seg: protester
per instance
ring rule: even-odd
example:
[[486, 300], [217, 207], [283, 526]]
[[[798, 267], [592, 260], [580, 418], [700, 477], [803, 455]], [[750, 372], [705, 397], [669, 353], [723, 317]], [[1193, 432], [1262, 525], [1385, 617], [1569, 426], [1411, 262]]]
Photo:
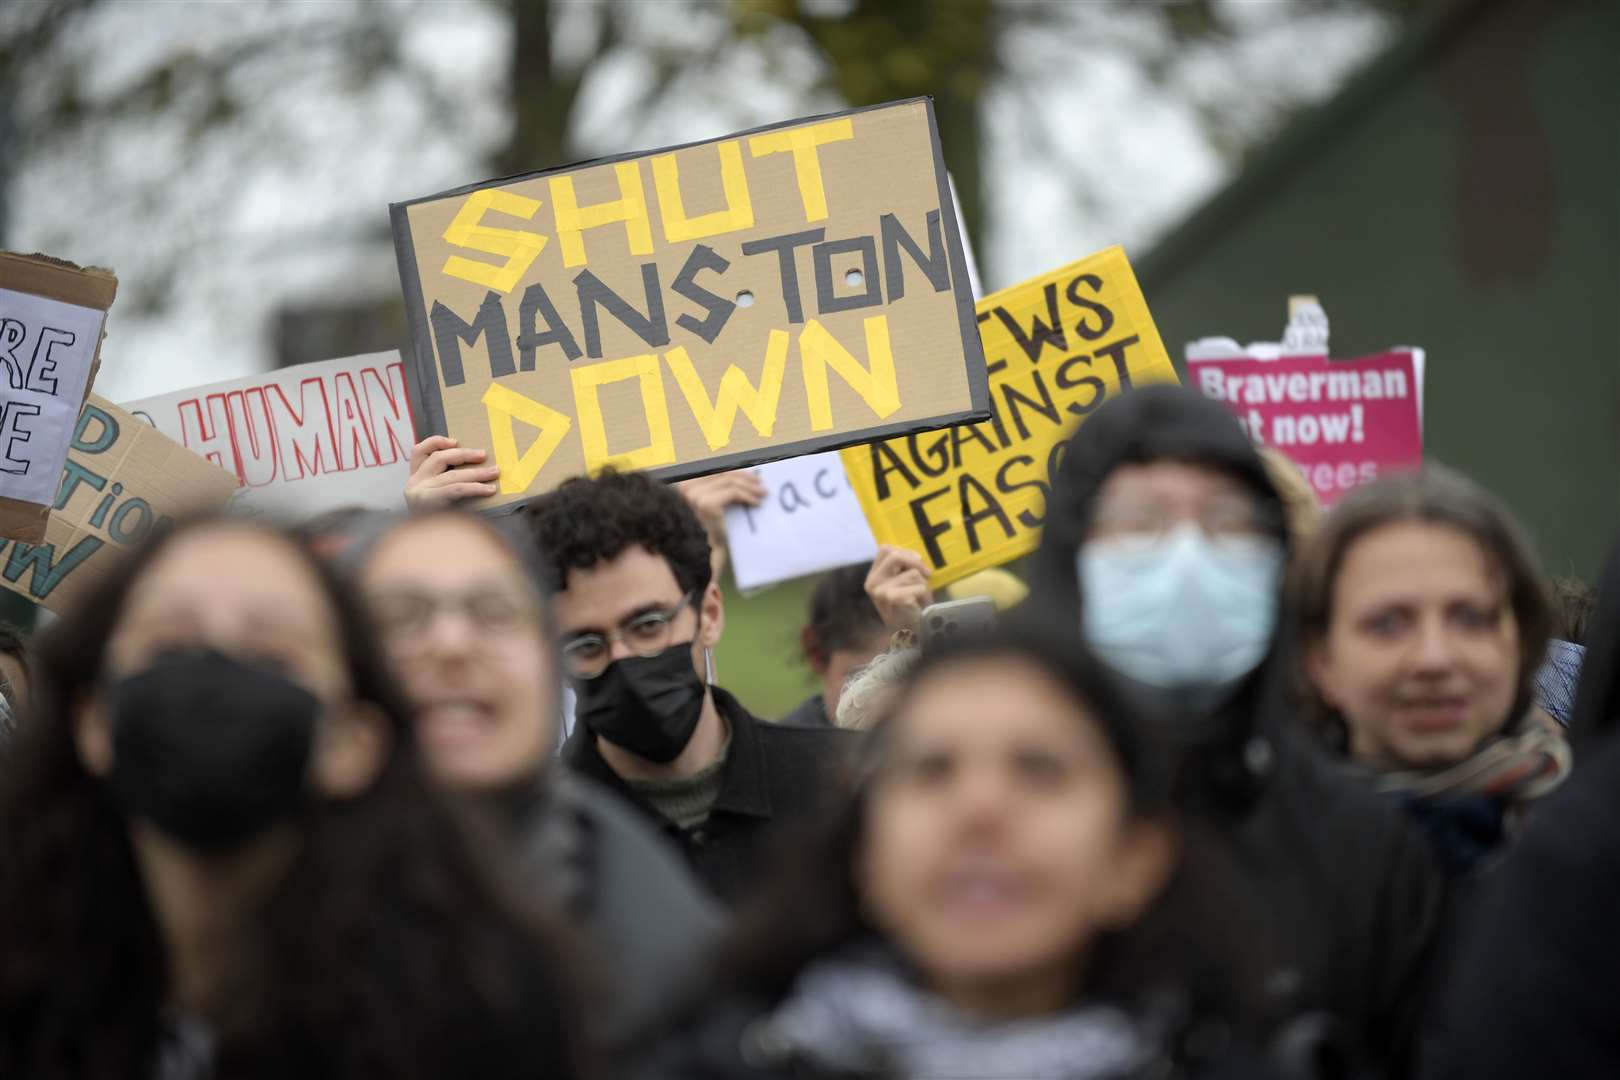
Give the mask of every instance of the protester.
[[678, 1003], [722, 926], [722, 916], [679, 857], [615, 796], [554, 761], [562, 680], [539, 554], [519, 548], [515, 537], [482, 517], [441, 509], [401, 519], [361, 543], [356, 571], [415, 712], [416, 729], [430, 767], [447, 788], [485, 800], [513, 826], [534, 882], [590, 928], [611, 994], [603, 1034], [618, 1046], [632, 1042]]
[[777, 826], [813, 811], [825, 794], [824, 775], [846, 749], [844, 732], [772, 724], [755, 719], [733, 696], [712, 683], [712, 652], [724, 630], [724, 604], [712, 574], [709, 540], [690, 505], [679, 493], [643, 474], [607, 470], [592, 478], [571, 478], [523, 511], [547, 564], [567, 674], [576, 686], [578, 727], [562, 754], [572, 769], [619, 792], [684, 849], [701, 879], [723, 900], [734, 904], [755, 885]]
[[1380, 1068], [1399, 1069], [1413, 1050], [1432, 950], [1445, 909], [1446, 882], [1433, 858], [1393, 809], [1306, 745], [1286, 707], [1288, 642], [1277, 617], [1287, 538], [1281, 502], [1253, 446], [1224, 407], [1189, 390], [1158, 385], [1124, 392], [1093, 413], [1068, 444], [1054, 481], [1041, 545], [1032, 563], [1031, 598], [1019, 615], [1078, 635], [1147, 710], [1184, 763], [1193, 813], [1225, 842], [1273, 923], [1283, 961], [1270, 982], [1286, 1012], [1326, 1009]]
[[803, 726], [828, 726], [835, 723], [842, 689], [850, 675], [865, 666], [888, 647], [890, 635], [864, 587], [870, 563], [838, 568], [823, 575], [811, 593], [808, 623], [801, 629], [800, 640], [803, 658], [821, 682], [820, 690], [802, 703], [782, 721]]
[[1515, 521], [1493, 497], [1458, 473], [1431, 463], [1420, 472], [1381, 478], [1350, 491], [1332, 511], [1301, 559], [1293, 596], [1301, 634], [1300, 671], [1307, 716], [1371, 786], [1394, 797], [1432, 842], [1443, 863], [1456, 874], [1472, 871], [1520, 828], [1530, 804], [1556, 788], [1570, 773], [1570, 749], [1557, 725], [1533, 705], [1534, 678], [1546, 651], [1550, 614], [1535, 558]]
[[929, 572], [925, 561], [921, 555], [906, 548], [881, 544], [867, 576], [865, 585], [867, 593], [885, 625], [892, 631], [916, 629], [922, 610], [934, 602], [933, 594], [928, 584]]
[[1482, 895], [1460, 952], [1440, 1040], [1424, 1073], [1425, 1080], [1516, 1080], [1526, 1077], [1620, 1077], [1620, 922], [1620, 820], [1615, 797], [1620, 788], [1620, 545], [1611, 550], [1597, 610], [1592, 616], [1589, 661], [1584, 667], [1572, 729], [1578, 740], [1580, 767], [1565, 786], [1545, 801]]
[[1573, 713], [1575, 697], [1585, 656], [1586, 629], [1595, 601], [1595, 592], [1588, 584], [1572, 577], [1558, 577], [1549, 582], [1554, 623], [1546, 654], [1535, 678], [1535, 696], [1537, 704], [1562, 725], [1568, 726]]
[[427, 783], [408, 716], [357, 602], [292, 536], [249, 522], [203, 519], [166, 530], [96, 585], [40, 643], [34, 710], [4, 765], [0, 798], [0, 1076], [55, 1077], [516, 1077], [581, 1075], [577, 990], [561, 962], [568, 949], [551, 918], [519, 901], [495, 860], [494, 838], [449, 811]]
[[0, 742], [6, 742], [15, 731], [18, 713], [23, 709], [29, 689], [27, 640], [20, 631], [6, 623], [0, 622]]
[[15, 710], [20, 710], [30, 694], [30, 668], [28, 638], [21, 631], [8, 623], [0, 622], [0, 693]]
[[[1248, 917], [1210, 889], [1207, 869], [1182, 859], [1185, 826], [1172, 805], [1168, 761], [1152, 747], [1128, 704], [1074, 654], [1038, 639], [966, 637], [924, 654], [868, 745], [860, 784], [840, 808], [791, 851], [723, 951], [716, 1002], [646, 1073], [655, 1078], [874, 1078], [1006, 1080], [1198, 1075], [1230, 1065], [1252, 1036], [1242, 1007], [1249, 994], [1234, 943], [1251, 955], [1263, 952], [1263, 934], [1243, 935]], [[1221, 1075], [1269, 1076], [1258, 1067]]]

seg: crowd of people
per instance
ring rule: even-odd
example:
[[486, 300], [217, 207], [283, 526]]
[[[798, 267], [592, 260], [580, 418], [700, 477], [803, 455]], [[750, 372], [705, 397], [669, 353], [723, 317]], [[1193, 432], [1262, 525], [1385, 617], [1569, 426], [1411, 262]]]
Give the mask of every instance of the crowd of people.
[[991, 600], [995, 622], [931, 636], [929, 572], [918, 553], [885, 547], [871, 565], [831, 571], [815, 586], [799, 643], [817, 690], [786, 718], [764, 718], [717, 683], [713, 655], [725, 632], [723, 507], [765, 497], [749, 472], [668, 485], [634, 471], [575, 478], [504, 517], [478, 516], [458, 504], [495, 489], [484, 451], [433, 436], [417, 446], [403, 514], [341, 513], [292, 528], [224, 515], [185, 520], [155, 536], [34, 640], [0, 634], [0, 1077], [225, 1080], [240, 1077], [543, 1077], [567, 1080], [1006, 1080], [1620, 1076], [1620, 945], [1607, 904], [1620, 890], [1620, 764], [1614, 658], [1620, 647], [1620, 561], [1601, 592], [1545, 580], [1521, 528], [1492, 494], [1441, 464], [1365, 483], [1324, 514], [1288, 463], [1265, 459], [1222, 406], [1177, 386], [1121, 393], [1088, 418], [1064, 448], [1035, 555], [956, 588]]

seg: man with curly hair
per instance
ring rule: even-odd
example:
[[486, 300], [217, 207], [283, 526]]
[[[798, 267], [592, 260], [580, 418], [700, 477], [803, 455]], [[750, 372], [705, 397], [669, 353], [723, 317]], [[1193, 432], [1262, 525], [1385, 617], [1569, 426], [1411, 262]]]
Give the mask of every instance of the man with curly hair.
[[561, 753], [571, 768], [621, 793], [685, 850], [699, 877], [723, 900], [736, 904], [759, 877], [771, 852], [770, 835], [784, 822], [812, 811], [824, 788], [822, 776], [847, 749], [847, 732], [773, 725], [751, 715], [731, 694], [714, 685], [712, 652], [724, 630], [724, 605], [711, 563], [710, 539], [692, 506], [679, 492], [641, 473], [605, 471], [592, 478], [574, 478], [522, 511], [550, 568], [565, 665], [577, 692], [577, 729]]

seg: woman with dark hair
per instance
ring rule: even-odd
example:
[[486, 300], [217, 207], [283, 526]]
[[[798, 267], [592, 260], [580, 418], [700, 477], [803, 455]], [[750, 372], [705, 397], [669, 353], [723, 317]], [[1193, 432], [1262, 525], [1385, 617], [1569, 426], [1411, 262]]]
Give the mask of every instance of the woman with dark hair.
[[659, 1024], [684, 996], [723, 925], [723, 916], [678, 855], [614, 794], [567, 769], [555, 754], [562, 688], [562, 664], [539, 551], [532, 540], [524, 543], [499, 522], [464, 511], [437, 509], [395, 517], [355, 541], [348, 555], [412, 707], [414, 728], [436, 780], [447, 789], [491, 807], [518, 844], [527, 883], [563, 905], [593, 946], [604, 997], [590, 1018], [605, 1041], [620, 1050]]
[[1419, 472], [1383, 478], [1350, 492], [1328, 515], [1297, 567], [1292, 597], [1300, 628], [1300, 677], [1308, 717], [1374, 786], [1397, 797], [1453, 873], [1466, 873], [1506, 843], [1533, 802], [1559, 786], [1570, 772], [1570, 749], [1557, 724], [1534, 705], [1534, 678], [1546, 651], [1551, 616], [1541, 576], [1521, 529], [1493, 496], [1460, 474], [1432, 464]]
[[890, 634], [866, 590], [865, 583], [871, 564], [867, 563], [830, 570], [818, 580], [809, 600], [808, 621], [801, 631], [800, 642], [803, 658], [820, 682], [820, 688], [783, 719], [784, 723], [806, 726], [833, 726], [842, 689], [847, 679], [888, 647]]
[[198, 519], [165, 532], [119, 566], [38, 643], [34, 710], [4, 764], [0, 812], [0, 1075], [34, 1078], [441, 1077], [578, 1076], [581, 1055], [554, 924], [518, 903], [488, 858], [484, 833], [447, 811], [426, 780], [411, 725], [357, 603], [292, 537], [268, 527], [229, 519]]
[[1190, 903], [1210, 901], [1173, 804], [1165, 758], [1143, 741], [1145, 728], [1092, 668], [1037, 637], [959, 639], [923, 655], [868, 744], [862, 777], [840, 811], [786, 861], [721, 954], [721, 1002], [646, 1071], [657, 1078], [1050, 1078], [1193, 1075], [1233, 1061], [1255, 1016], [1242, 1003], [1253, 999], [1221, 949], [1241, 939], [1248, 953], [1263, 951], [1264, 934], [1249, 933], [1238, 911], [1191, 910]]

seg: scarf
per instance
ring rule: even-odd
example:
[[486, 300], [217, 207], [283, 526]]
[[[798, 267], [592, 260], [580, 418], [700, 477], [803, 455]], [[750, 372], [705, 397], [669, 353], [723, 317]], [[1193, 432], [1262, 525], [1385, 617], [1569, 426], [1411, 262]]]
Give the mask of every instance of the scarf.
[[1489, 740], [1464, 761], [1436, 769], [1402, 771], [1378, 775], [1372, 780], [1379, 790], [1396, 798], [1410, 818], [1426, 835], [1444, 867], [1454, 875], [1465, 875], [1505, 842], [1520, 823], [1529, 803], [1553, 791], [1568, 777], [1572, 767], [1571, 749], [1560, 728], [1544, 713], [1533, 707], [1516, 723]]
[[1471, 756], [1455, 764], [1432, 769], [1396, 771], [1380, 774], [1374, 782], [1380, 791], [1422, 798], [1467, 794], [1482, 795], [1512, 805], [1539, 799], [1561, 785], [1572, 770], [1572, 756], [1568, 741], [1558, 727], [1533, 708], [1499, 734], [1485, 741]]
[[812, 964], [800, 975], [788, 997], [769, 1019], [769, 1033], [779, 1046], [825, 1070], [849, 1075], [895, 1077], [899, 1080], [1103, 1080], [1134, 1075], [1155, 1058], [1157, 1041], [1122, 1009], [1106, 1004], [1079, 1006], [1060, 1013], [1020, 1020], [984, 1023], [969, 1018], [914, 984], [891, 953], [879, 947], [863, 946]]

